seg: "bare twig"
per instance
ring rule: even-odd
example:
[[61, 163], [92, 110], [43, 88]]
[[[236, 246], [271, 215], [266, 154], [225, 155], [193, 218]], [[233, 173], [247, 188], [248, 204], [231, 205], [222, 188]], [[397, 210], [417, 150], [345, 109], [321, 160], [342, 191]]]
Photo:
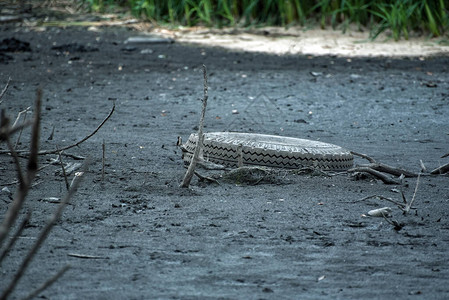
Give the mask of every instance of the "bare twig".
[[351, 154], [355, 156], [358, 156], [367, 160], [371, 163], [376, 163], [376, 161], [372, 158], [369, 156], [368, 155], [359, 153], [354, 151], [350, 151]]
[[[22, 114], [23, 112], [24, 116], [22, 123], [23, 126], [26, 123], [26, 119], [28, 111], [29, 111], [30, 107], [27, 108], [27, 109], [19, 113], [19, 114], [16, 120], [13, 125], [13, 127], [15, 127], [19, 119], [21, 114]], [[19, 132], [19, 134], [17, 138], [16, 143], [14, 148], [16, 149], [19, 144], [20, 140], [23, 130], [24, 127], [22, 126], [22, 128]]]
[[383, 218], [391, 225], [395, 227], [393, 228], [397, 231], [401, 230], [403, 227], [403, 225], [399, 223], [395, 220], [389, 220], [387, 216], [383, 215]]
[[[0, 248], [14, 223], [29, 191], [32, 182], [37, 172], [38, 161], [37, 157], [40, 126], [40, 115], [42, 92], [38, 89], [37, 94], [32, 131], [30, 147], [30, 154], [28, 162], [27, 171], [26, 175], [20, 175], [21, 171], [19, 173], [19, 187], [13, 201], [5, 215], [4, 219], [0, 227]], [[15, 160], [18, 169], [20, 169], [20, 165], [17, 165], [17, 160]], [[3, 124], [3, 117], [2, 119], [2, 126]]]
[[399, 176], [402, 174], [407, 177], [416, 177], [419, 175], [418, 174], [399, 168], [393, 167], [386, 164], [381, 163], [377, 162], [372, 158], [366, 154], [362, 154], [352, 151], [351, 150], [351, 154], [361, 157], [368, 160], [371, 163], [366, 165], [362, 165], [359, 167], [367, 167], [372, 169], [378, 171], [386, 173], [397, 176]]
[[427, 172], [427, 169], [422, 160], [420, 160], [421, 172]]
[[403, 175], [406, 177], [417, 177], [418, 175], [419, 174], [415, 173], [399, 168], [392, 167], [388, 165], [381, 163], [376, 163], [374, 164], [368, 164], [367, 166], [373, 169], [378, 171], [383, 172], [397, 176]]
[[443, 158], [448, 157], [449, 155], [449, 153], [445, 154], [442, 156], [440, 157]]
[[356, 201], [351, 202], [351, 203], [355, 203], [365, 201], [373, 198], [377, 198], [381, 200], [383, 200], [396, 204], [398, 207], [403, 208], [405, 207], [405, 204], [398, 202], [390, 198], [378, 195], [370, 195], [372, 196], [368, 196]]
[[348, 172], [361, 172], [368, 173], [378, 178], [384, 182], [386, 184], [399, 184], [399, 182], [398, 181], [391, 178], [384, 174], [369, 167], [367, 167], [361, 166], [363, 167], [356, 167], [348, 170]]
[[49, 140], [53, 140], [55, 128], [55, 127], [53, 124], [52, 130], [50, 136], [46, 139]]
[[4, 95], [6, 92], [9, 86], [11, 79], [11, 77], [9, 77], [7, 82], [5, 86], [1, 92], [0, 95], [0, 104], [4, 101], [2, 100], [1, 100]]
[[446, 164], [441, 166], [431, 171], [430, 174], [435, 175], [440, 174], [444, 174], [448, 172], [449, 172], [449, 163]]
[[27, 107], [26, 109], [21, 111], [18, 113], [16, 118], [12, 126], [12, 127], [16, 126], [19, 121], [22, 114], [25, 114], [25, 118], [26, 118], [26, 114], [30, 111], [31, 107]]
[[[74, 147], [76, 147], [90, 138], [98, 132], [99, 130], [106, 122], [112, 115], [115, 109], [115, 102], [110, 112], [106, 118], [99, 124], [95, 130], [85, 137], [79, 141], [71, 145], [65, 146], [65, 147], [54, 150], [43, 150], [38, 152], [38, 155], [59, 154], [58, 153]], [[27, 150], [17, 150], [17, 153], [27, 153]], [[0, 154], [5, 153], [9, 153], [9, 151], [0, 151]], [[83, 159], [85, 158], [73, 157], [76, 159]], [[68, 154], [63, 154], [69, 156], [71, 156]]]
[[[27, 268], [29, 264], [34, 257], [37, 251], [46, 239], [51, 230], [55, 224], [60, 218], [63, 210], [67, 205], [77, 189], [81, 180], [82, 176], [78, 176], [77, 178], [66, 195], [61, 201], [61, 202], [46, 225], [42, 230], [39, 235], [36, 241], [33, 245], [24, 259], [18, 270], [10, 283], [4, 291], [0, 298], [1, 299], [6, 299], [14, 289], [24, 272]], [[84, 162], [84, 172], [87, 168], [88, 162]]]
[[200, 153], [201, 148], [202, 150], [203, 138], [203, 131], [204, 121], [206, 110], [208, 97], [208, 93], [207, 74], [206, 66], [203, 64], [204, 90], [203, 102], [198, 132], [198, 138], [193, 156], [189, 166], [184, 177], [183, 181], [179, 187], [188, 188], [191, 180], [194, 174], [195, 169]]
[[407, 203], [404, 209], [404, 214], [407, 214], [410, 210], [416, 198], [416, 196], [418, 189], [420, 177], [420, 174], [418, 174], [418, 175], [415, 188], [411, 201], [407, 202]]
[[16, 232], [5, 246], [3, 251], [0, 256], [0, 265], [3, 260], [9, 252], [10, 250], [13, 246], [18, 237], [20, 236], [23, 230], [27, 224], [31, 216], [31, 214], [32, 213], [28, 212], [25, 217], [20, 224]]
[[67, 265], [64, 267], [53, 276], [50, 278], [45, 282], [38, 288], [25, 297], [24, 300], [29, 300], [33, 299], [39, 295], [39, 294], [50, 286], [61, 277], [62, 277], [65, 272], [70, 269], [71, 265]]
[[101, 127], [105, 124], [112, 115], [115, 109], [115, 102], [110, 112], [106, 118], [102, 121], [100, 125], [98, 125], [96, 129], [88, 135], [76, 143], [59, 149], [55, 150], [40, 151], [39, 154], [40, 155], [54, 154], [60, 152], [61, 152], [74, 147], [79, 146], [79, 145], [87, 140], [97, 133]]

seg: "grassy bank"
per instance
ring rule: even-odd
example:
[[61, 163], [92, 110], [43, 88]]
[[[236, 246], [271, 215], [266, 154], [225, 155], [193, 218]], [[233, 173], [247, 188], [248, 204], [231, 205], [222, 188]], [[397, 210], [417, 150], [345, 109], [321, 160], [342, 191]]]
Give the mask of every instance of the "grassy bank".
[[408, 39], [409, 33], [413, 31], [434, 36], [441, 36], [449, 31], [449, 5], [447, 0], [400, 0], [394, 1], [380, 0], [240, 0], [82, 0], [88, 4], [91, 10], [100, 12], [112, 9], [118, 6], [128, 8], [133, 15], [157, 22], [193, 26], [199, 24], [218, 27], [227, 26], [278, 25], [279, 26], [317, 24], [323, 28], [327, 27], [338, 28], [345, 31], [351, 23], [361, 28], [370, 28], [373, 39], [382, 32], [389, 30], [395, 40], [402, 38]]

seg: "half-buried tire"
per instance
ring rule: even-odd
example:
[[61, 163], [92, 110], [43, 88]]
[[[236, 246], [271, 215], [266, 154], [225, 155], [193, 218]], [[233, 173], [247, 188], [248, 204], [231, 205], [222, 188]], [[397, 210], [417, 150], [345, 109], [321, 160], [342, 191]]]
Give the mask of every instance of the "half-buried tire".
[[[213, 132], [204, 134], [203, 149], [203, 158], [208, 161], [218, 164], [229, 166], [237, 166], [240, 153], [241, 153], [243, 165], [265, 166], [278, 168], [297, 169], [308, 167], [325, 170], [343, 171], [353, 167], [353, 157], [349, 151], [339, 146], [322, 142], [303, 139], [279, 136], [246, 133], [224, 132]], [[186, 164], [191, 162], [198, 138], [198, 134], [191, 134], [187, 142], [183, 145], [184, 151], [184, 160]]]

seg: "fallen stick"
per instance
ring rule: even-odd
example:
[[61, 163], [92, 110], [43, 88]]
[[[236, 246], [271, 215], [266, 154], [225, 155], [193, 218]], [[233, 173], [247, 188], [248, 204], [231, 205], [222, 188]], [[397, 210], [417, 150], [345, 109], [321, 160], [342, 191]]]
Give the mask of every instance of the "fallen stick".
[[208, 96], [207, 73], [206, 67], [203, 63], [203, 75], [204, 81], [203, 92], [204, 92], [202, 108], [198, 132], [198, 138], [193, 156], [180, 187], [184, 188], [188, 188], [190, 184], [192, 178], [194, 174], [195, 169], [200, 153], [203, 143], [203, 134], [204, 120], [206, 111]]
[[67, 255], [71, 257], [79, 258], [84, 259], [108, 259], [108, 257], [98, 256], [89, 255], [73, 253], [68, 253]]
[[363, 166], [359, 167], [356, 167], [348, 170], [348, 172], [361, 172], [368, 173], [383, 181], [386, 184], [400, 184], [400, 182], [394, 179], [389, 177], [386, 175], [380, 172], [369, 167]]
[[371, 157], [365, 154], [358, 153], [353, 151], [351, 151], [352, 156], [353, 155], [358, 156], [367, 160], [371, 163], [369, 164], [359, 166], [362, 167], [367, 167], [372, 169], [378, 171], [391, 174], [392, 175], [399, 176], [402, 174], [406, 177], [416, 177], [419, 175], [418, 174], [399, 168], [397, 168], [390, 166], [386, 164], [380, 163], [375, 160]]
[[449, 172], [449, 163], [446, 164], [441, 166], [431, 171], [430, 174], [435, 175], [441, 174], [445, 174], [445, 173]]
[[372, 158], [369, 156], [368, 155], [359, 153], [354, 151], [350, 151], [351, 154], [355, 156], [358, 156], [367, 160], [371, 163], [376, 163], [376, 161]]
[[398, 176], [403, 175], [406, 177], [416, 177], [419, 175], [418, 174], [399, 168], [392, 167], [388, 165], [381, 163], [375, 163], [373, 164], [368, 164], [367, 166], [375, 170], [393, 175]]

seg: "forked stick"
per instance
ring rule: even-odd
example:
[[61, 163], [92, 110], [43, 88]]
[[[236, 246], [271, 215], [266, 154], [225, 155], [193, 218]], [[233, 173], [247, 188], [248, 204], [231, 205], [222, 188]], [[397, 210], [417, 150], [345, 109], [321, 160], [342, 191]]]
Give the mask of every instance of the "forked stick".
[[204, 92], [201, 115], [200, 120], [198, 132], [198, 138], [193, 156], [190, 163], [180, 187], [184, 188], [188, 188], [195, 171], [196, 164], [197, 164], [200, 152], [203, 146], [203, 132], [204, 120], [206, 111], [208, 96], [207, 73], [206, 67], [203, 63], [204, 89], [203, 87]]
[[410, 210], [416, 198], [416, 196], [418, 189], [420, 177], [420, 174], [418, 174], [418, 175], [414, 192], [412, 198], [409, 202], [407, 202], [405, 207], [404, 210], [404, 214], [407, 214]]
[[392, 175], [399, 176], [402, 174], [406, 177], [416, 177], [419, 175], [418, 174], [399, 168], [397, 168], [381, 163], [378, 162], [371, 157], [365, 154], [358, 153], [353, 151], [351, 151], [352, 156], [353, 155], [358, 156], [367, 160], [371, 163], [370, 164], [360, 165], [360, 167], [368, 168], [381, 172], [387, 173]]

